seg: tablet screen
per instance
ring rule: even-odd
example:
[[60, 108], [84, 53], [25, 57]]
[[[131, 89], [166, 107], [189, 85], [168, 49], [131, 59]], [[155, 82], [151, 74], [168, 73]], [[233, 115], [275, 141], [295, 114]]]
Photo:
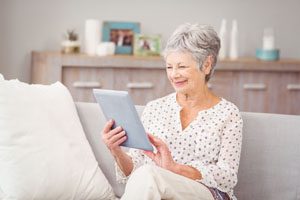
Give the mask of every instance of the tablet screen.
[[127, 140], [120, 145], [123, 146], [133, 148], [146, 150], [153, 151], [153, 148], [148, 138], [144, 128], [141, 122], [132, 100], [129, 95], [127, 91], [108, 90], [98, 89], [94, 89], [93, 92], [96, 100], [102, 109], [103, 113], [107, 120], [113, 119], [115, 122], [114, 127], [121, 126], [125, 131], [127, 136]]

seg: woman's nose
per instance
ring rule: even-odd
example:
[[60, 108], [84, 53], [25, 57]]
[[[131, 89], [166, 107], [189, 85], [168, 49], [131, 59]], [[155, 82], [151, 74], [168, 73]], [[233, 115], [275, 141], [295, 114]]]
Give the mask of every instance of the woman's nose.
[[179, 75], [178, 70], [179, 69], [174, 67], [172, 70], [171, 75], [173, 77], [178, 77]]

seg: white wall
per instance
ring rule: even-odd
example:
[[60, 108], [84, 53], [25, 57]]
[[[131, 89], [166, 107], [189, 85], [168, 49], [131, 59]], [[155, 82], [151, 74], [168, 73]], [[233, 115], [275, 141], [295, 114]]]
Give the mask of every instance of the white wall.
[[254, 56], [255, 48], [262, 46], [261, 45], [263, 27], [274, 26], [276, 37], [276, 45], [281, 51], [281, 57], [300, 58], [300, 25], [299, 21], [300, 17], [300, 0], [287, 0], [283, 1], [277, 0], [205, 0], [118, 0], [8, 0], [0, 0], [0, 71], [7, 79], [18, 78], [23, 81], [30, 82], [30, 52], [34, 50], [47, 51], [45, 50], [59, 51], [63, 33], [68, 29], [74, 28], [80, 33], [80, 39], [83, 39], [84, 23], [85, 19], [90, 18], [95, 18], [100, 20], [131, 21], [136, 21], [141, 22], [141, 29], [143, 33], [151, 34], [158, 33], [162, 34], [164, 43], [176, 26], [184, 22], [199, 22], [213, 25], [218, 30], [223, 16], [229, 20], [236, 18], [239, 24], [240, 38], [240, 52], [241, 56]]

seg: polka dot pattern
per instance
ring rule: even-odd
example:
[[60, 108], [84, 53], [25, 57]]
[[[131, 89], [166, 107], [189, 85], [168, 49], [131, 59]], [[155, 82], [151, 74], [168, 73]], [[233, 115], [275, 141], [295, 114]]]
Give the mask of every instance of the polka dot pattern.
[[[198, 181], [210, 187], [216, 188], [221, 191], [227, 192], [234, 200], [233, 189], [237, 182], [237, 175], [239, 164], [242, 141], [242, 132], [243, 122], [238, 109], [234, 104], [224, 99], [210, 109], [200, 111], [195, 119], [183, 130], [182, 129], [180, 118], [180, 112], [181, 108], [176, 101], [176, 92], [165, 97], [149, 102], [145, 108], [142, 117], [142, 121], [146, 131], [162, 139], [169, 147], [175, 162], [191, 166], [195, 168], [201, 172], [203, 178]], [[155, 164], [148, 157], [144, 156], [140, 150], [130, 149], [129, 154], [133, 160], [135, 168], [143, 164]], [[119, 179], [125, 176], [118, 169]]]

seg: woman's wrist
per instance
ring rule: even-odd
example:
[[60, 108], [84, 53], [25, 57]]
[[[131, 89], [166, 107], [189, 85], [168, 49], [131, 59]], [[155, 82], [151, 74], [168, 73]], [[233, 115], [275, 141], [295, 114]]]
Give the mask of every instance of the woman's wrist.
[[121, 157], [119, 156], [123, 155], [124, 151], [123, 153], [123, 150], [120, 148], [116, 149], [112, 149], [110, 150], [111, 154], [115, 157]]
[[132, 158], [125, 152], [122, 149], [118, 149], [111, 152], [114, 157], [115, 160], [120, 169], [124, 174], [126, 176], [128, 176], [132, 171], [134, 167], [133, 164]]
[[202, 179], [202, 175], [200, 171], [199, 171], [195, 168], [187, 165], [177, 164], [179, 163], [174, 163], [170, 169], [170, 171], [172, 171], [174, 173], [184, 176], [188, 178], [190, 178], [194, 180], [198, 180]]
[[169, 170], [173, 172], [173, 173], [180, 174], [180, 170], [181, 172], [180, 168], [180, 164], [179, 164], [175, 162], [171, 165], [171, 166]]

